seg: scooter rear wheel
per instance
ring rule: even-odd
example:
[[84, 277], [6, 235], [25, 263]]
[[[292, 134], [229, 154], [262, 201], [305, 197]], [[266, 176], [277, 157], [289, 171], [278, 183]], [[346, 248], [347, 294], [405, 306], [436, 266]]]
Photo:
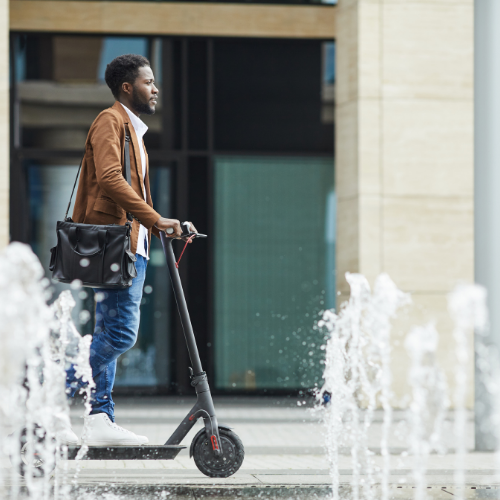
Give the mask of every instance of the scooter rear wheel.
[[46, 435], [45, 430], [36, 424], [31, 435], [25, 427], [21, 432], [19, 444], [19, 456], [17, 460], [10, 456], [10, 460], [12, 465], [17, 468], [18, 473], [23, 477], [27, 474], [29, 469], [28, 465], [31, 461], [31, 475], [36, 478], [51, 474], [55, 468], [55, 456], [51, 457], [50, 463], [46, 463], [39, 454], [39, 451], [32, 448], [45, 448]]
[[230, 476], [237, 472], [243, 463], [244, 457], [244, 449], [243, 444], [239, 437], [232, 431], [224, 428], [219, 427], [220, 445], [222, 449], [222, 455], [218, 456], [214, 454], [211, 442], [203, 428], [195, 437], [193, 441], [193, 457], [196, 465], [201, 472], [207, 476], [221, 478]]

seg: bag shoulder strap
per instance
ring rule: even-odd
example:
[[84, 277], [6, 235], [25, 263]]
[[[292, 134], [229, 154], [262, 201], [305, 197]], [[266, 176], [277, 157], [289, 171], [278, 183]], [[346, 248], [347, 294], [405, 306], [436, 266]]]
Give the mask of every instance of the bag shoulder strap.
[[[125, 135], [124, 151], [125, 173], [125, 178], [128, 184], [131, 186], [131, 177], [130, 156], [129, 145], [131, 138], [127, 127], [124, 123]], [[70, 208], [76, 185], [78, 180], [82, 165], [85, 154], [84, 154], [79, 165], [75, 180], [70, 197], [68, 205], [66, 211], [64, 219], [66, 222], [68, 219], [68, 215]], [[132, 216], [127, 212], [127, 218], [129, 221], [132, 220]]]
[[78, 169], [77, 173], [73, 187], [70, 197], [68, 205], [66, 211], [64, 219], [66, 222], [68, 219], [68, 215], [70, 208], [74, 192], [77, 182], [79, 176], [85, 153], [81, 160]]
[[130, 144], [131, 138], [128, 129], [128, 127], [124, 123], [125, 133], [124, 153], [125, 171], [125, 178], [129, 185], [131, 185], [131, 177], [130, 154]]

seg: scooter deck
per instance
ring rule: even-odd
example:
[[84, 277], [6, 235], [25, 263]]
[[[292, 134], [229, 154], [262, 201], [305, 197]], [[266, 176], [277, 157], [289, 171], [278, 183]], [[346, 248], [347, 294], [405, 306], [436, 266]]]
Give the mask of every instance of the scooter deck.
[[[185, 446], [175, 445], [161, 445], [157, 446], [114, 446], [104, 447], [89, 446], [88, 450], [82, 460], [171, 460], [175, 458], [181, 450], [186, 448]], [[68, 446], [68, 460], [74, 460], [81, 446]]]

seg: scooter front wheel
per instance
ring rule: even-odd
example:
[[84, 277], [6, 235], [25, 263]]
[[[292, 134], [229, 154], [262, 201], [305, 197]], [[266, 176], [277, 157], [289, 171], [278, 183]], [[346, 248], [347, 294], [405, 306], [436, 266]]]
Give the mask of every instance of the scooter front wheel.
[[230, 476], [237, 472], [243, 463], [244, 457], [244, 449], [242, 441], [235, 433], [228, 429], [219, 427], [220, 445], [222, 449], [222, 454], [218, 456], [214, 454], [211, 442], [204, 429], [199, 432], [193, 440], [193, 457], [196, 465], [201, 472], [207, 476], [221, 478]]

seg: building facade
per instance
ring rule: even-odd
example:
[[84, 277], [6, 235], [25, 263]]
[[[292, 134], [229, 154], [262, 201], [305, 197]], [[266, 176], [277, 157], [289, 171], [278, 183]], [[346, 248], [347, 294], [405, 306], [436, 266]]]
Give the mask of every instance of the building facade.
[[[450, 388], [454, 388], [455, 344], [447, 307], [447, 294], [460, 282], [473, 283], [473, 0], [425, 1], [360, 0], [339, 2], [336, 14], [337, 66], [336, 93], [336, 186], [338, 197], [337, 268], [338, 290], [347, 294], [344, 273], [354, 269], [366, 275], [371, 283], [380, 272], [387, 272], [400, 288], [412, 294], [413, 305], [398, 321], [393, 342], [393, 367], [396, 401], [403, 404], [407, 389], [406, 380], [409, 361], [404, 348], [404, 337], [410, 326], [435, 322], [440, 335], [437, 360], [445, 370]], [[470, 331], [468, 383], [469, 405], [473, 400], [473, 333]]]
[[[149, 57], [162, 94], [160, 110], [146, 121], [150, 129], [145, 138], [151, 165], [151, 179], [156, 208], [162, 215], [191, 220], [212, 238], [193, 246], [180, 264], [202, 356], [218, 393], [259, 393], [304, 391], [321, 382], [322, 334], [313, 327], [320, 311], [340, 304], [349, 294], [344, 272], [363, 272], [372, 283], [378, 274], [386, 271], [401, 289], [412, 293], [414, 304], [396, 324], [394, 340], [395, 405], [404, 405], [407, 359], [401, 342], [409, 326], [435, 320], [441, 335], [440, 360], [453, 384], [452, 332], [446, 309], [446, 295], [458, 281], [473, 281], [472, 142], [472, 0], [446, 1], [339, 0], [338, 5], [235, 3], [104, 2], [33, 0], [2, 0], [4, 23], [0, 42], [2, 73], [0, 113], [3, 153], [0, 237], [30, 243], [45, 266], [56, 220], [62, 217], [88, 128], [98, 112], [112, 103], [112, 97], [102, 80], [105, 66], [114, 56], [132, 51]], [[118, 381], [124, 391], [182, 392], [188, 389], [187, 357], [169, 289], [168, 275], [159, 244], [154, 242], [145, 291], [140, 342], [121, 362]], [[84, 333], [91, 330], [93, 297], [85, 291], [79, 291], [78, 320]]]

